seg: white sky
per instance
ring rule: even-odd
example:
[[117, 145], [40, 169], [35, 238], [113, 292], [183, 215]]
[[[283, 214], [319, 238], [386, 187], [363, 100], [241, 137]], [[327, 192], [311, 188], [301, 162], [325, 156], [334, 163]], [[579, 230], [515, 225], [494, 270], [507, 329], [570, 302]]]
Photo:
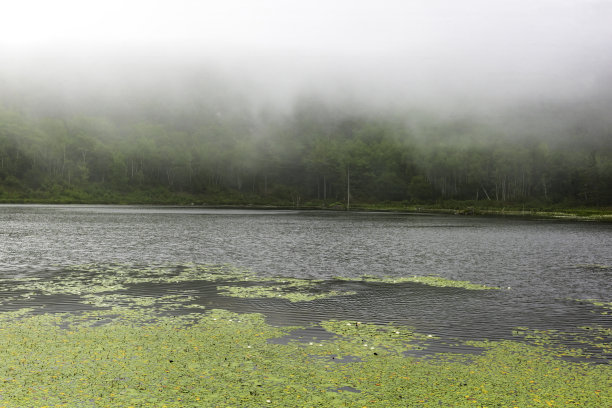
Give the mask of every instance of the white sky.
[[175, 44], [186, 42], [223, 47], [254, 47], [274, 50], [285, 49], [303, 49], [322, 52], [375, 52], [411, 50], [454, 45], [463, 48], [477, 47], [494, 40], [506, 44], [544, 47], [562, 42], [599, 41], [596, 36], [611, 33], [612, 2], [608, 0], [338, 0], [202, 0], [0, 0], [0, 44], [19, 47], [48, 46], [147, 44]]
[[[348, 77], [361, 77], [392, 88], [401, 82], [404, 75], [449, 85], [448, 76], [459, 78], [452, 86], [469, 88], [472, 82], [486, 78], [497, 88], [512, 81], [524, 90], [536, 84], [552, 84], [570, 79], [587, 84], [602, 71], [610, 72], [612, 64], [612, 0], [215, 0], [0, 0], [0, 57], [19, 54], [29, 56], [58, 52], [69, 54], [109, 52], [119, 55], [143, 48], [160, 56], [193, 58], [213, 56], [238, 59], [243, 64], [250, 64], [258, 56], [303, 65], [302, 78], [311, 70], [329, 70]], [[266, 71], [268, 75], [276, 75], [269, 62], [266, 66], [247, 65], [236, 68]]]

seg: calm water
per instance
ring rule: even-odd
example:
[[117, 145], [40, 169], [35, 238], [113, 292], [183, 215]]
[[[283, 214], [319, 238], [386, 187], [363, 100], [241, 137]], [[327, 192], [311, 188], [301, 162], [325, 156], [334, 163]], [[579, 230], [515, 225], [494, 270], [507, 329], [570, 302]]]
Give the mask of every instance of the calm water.
[[[19, 279], [24, 277], [62, 274], [62, 267], [70, 265], [124, 263], [139, 265], [166, 263], [228, 264], [245, 267], [259, 275], [327, 279], [326, 287], [356, 290], [357, 295], [293, 304], [284, 300], [236, 299], [217, 295], [214, 284], [141, 285], [130, 289], [140, 294], [196, 293], [199, 303], [241, 311], [263, 312], [273, 324], [306, 324], [329, 318], [358, 320], [381, 323], [392, 321], [413, 326], [419, 331], [437, 334], [445, 338], [508, 338], [515, 326], [563, 330], [593, 323], [612, 328], [612, 317], [603, 315], [592, 305], [573, 299], [595, 299], [612, 302], [612, 225], [597, 223], [402, 214], [276, 211], [220, 210], [190, 208], [91, 206], [0, 206], [0, 277]], [[390, 276], [434, 275], [502, 287], [501, 291], [470, 291], [452, 288], [437, 288], [416, 284], [389, 285], [333, 281], [335, 276], [358, 277], [363, 275]], [[68, 298], [45, 299], [51, 309], [68, 310], [79, 307]], [[11, 295], [0, 287], [0, 296]]]

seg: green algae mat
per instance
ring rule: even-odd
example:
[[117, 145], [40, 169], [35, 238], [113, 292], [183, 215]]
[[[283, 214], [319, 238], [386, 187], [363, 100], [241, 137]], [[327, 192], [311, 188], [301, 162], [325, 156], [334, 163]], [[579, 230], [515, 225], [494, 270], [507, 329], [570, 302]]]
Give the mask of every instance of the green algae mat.
[[[609, 364], [588, 362], [580, 348], [569, 348], [561, 341], [567, 333], [516, 328], [516, 340], [466, 342], [475, 351], [469, 354], [447, 353], [415, 357], [413, 351], [426, 349], [435, 336], [395, 324], [378, 325], [346, 320], [327, 320], [316, 324], [329, 335], [305, 342], [291, 334], [304, 327], [273, 327], [262, 314], [233, 312], [191, 304], [191, 295], [139, 296], [125, 290], [130, 284], [183, 282], [202, 279], [220, 283], [217, 290], [230, 296], [286, 296], [298, 302], [317, 301], [316, 281], [257, 277], [226, 267], [187, 266], [179, 269], [113, 267], [113, 273], [91, 275], [96, 266], [79, 266], [59, 279], [23, 278], [20, 282], [4, 280], [0, 284], [14, 292], [11, 301], [35, 296], [65, 294], [79, 296], [86, 308], [70, 313], [47, 313], [42, 307], [0, 313], [0, 407], [394, 407], [569, 407], [612, 407], [612, 369]], [[590, 332], [588, 348], [598, 348], [600, 356], [610, 354], [609, 329], [587, 326], [572, 333], [574, 341], [588, 338], [580, 332]], [[329, 296], [343, 296], [347, 293], [325, 292]], [[231, 288], [255, 288], [242, 291]]]

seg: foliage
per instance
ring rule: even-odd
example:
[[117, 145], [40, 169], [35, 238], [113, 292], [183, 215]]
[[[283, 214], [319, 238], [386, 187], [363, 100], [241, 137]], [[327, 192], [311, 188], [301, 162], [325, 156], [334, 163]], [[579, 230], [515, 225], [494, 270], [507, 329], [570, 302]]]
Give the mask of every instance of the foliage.
[[556, 357], [545, 348], [511, 341], [474, 343], [484, 351], [474, 355], [441, 355], [422, 360], [405, 356], [402, 351], [416, 348], [422, 336], [402, 327], [378, 327], [350, 322], [324, 322], [323, 326], [338, 337], [315, 343], [290, 342], [286, 344], [267, 341], [287, 334], [292, 328], [275, 328], [265, 323], [262, 315], [240, 314], [219, 310], [183, 316], [162, 317], [144, 311], [116, 308], [105, 312], [96, 311], [75, 315], [40, 315], [18, 316], [14, 313], [1, 314], [0, 353], [3, 363], [0, 369], [0, 406], [9, 408], [29, 406], [188, 407], [211, 406], [264, 406], [281, 407], [314, 406], [378, 407], [399, 406], [517, 406], [526, 407], [609, 406], [612, 400], [607, 384], [611, 374], [609, 366], [567, 362]]
[[238, 107], [225, 116], [200, 111], [197, 119], [192, 111], [179, 109], [155, 116], [148, 113], [145, 107], [129, 116], [106, 112], [92, 113], [30, 115], [16, 108], [0, 107], [0, 200], [6, 202], [228, 204], [269, 204], [298, 207], [307, 202], [319, 202], [318, 206], [345, 205], [349, 189], [352, 203], [402, 202], [425, 205], [448, 200], [482, 202], [490, 206], [511, 204], [530, 208], [561, 204], [567, 207], [612, 205], [612, 151], [609, 145], [591, 140], [584, 143], [552, 143], [553, 135], [542, 135], [535, 139], [500, 136], [500, 129], [473, 121], [432, 118], [412, 112], [408, 118], [358, 113], [333, 114], [332, 108], [315, 104], [297, 104], [291, 116], [262, 118]]
[[[368, 276], [357, 279], [362, 281], [371, 282], [391, 283], [392, 284], [410, 282], [418, 283], [438, 287], [450, 287], [461, 288], [471, 290], [481, 290], [498, 289], [500, 288], [485, 285], [472, 283], [468, 281], [454, 280], [436, 276], [423, 276], [401, 277], [375, 277]], [[354, 280], [356, 279], [342, 278], [338, 278], [342, 280]]]
[[287, 291], [286, 288], [295, 288], [295, 285], [269, 286], [258, 286], [241, 287], [243, 286], [218, 286], [217, 288], [220, 294], [233, 297], [252, 298], [283, 298], [293, 302], [300, 302], [311, 301], [336, 296], [354, 295], [356, 292], [343, 291], [343, 292], [332, 290], [333, 291], [315, 293], [302, 291]]
[[[187, 293], [180, 296], [167, 296], [155, 298], [126, 294], [131, 286], [141, 284], [197, 282], [223, 283], [216, 285], [217, 292], [223, 296], [249, 298], [280, 298], [295, 302], [303, 302], [338, 296], [354, 296], [354, 291], [326, 289], [325, 281], [308, 279], [257, 276], [246, 270], [226, 265], [212, 265], [184, 264], [182, 265], [155, 265], [147, 267], [140, 267], [128, 265], [75, 265], [66, 269], [61, 276], [49, 278], [0, 279], [0, 283], [6, 290], [10, 290], [14, 295], [0, 299], [0, 305], [7, 304], [20, 299], [27, 299], [41, 295], [71, 295], [81, 297], [84, 304], [100, 307], [130, 306], [135, 307], [148, 306], [162, 310], [170, 303], [184, 303], [192, 300]], [[377, 277], [349, 278], [336, 278], [337, 281], [359, 281], [392, 284], [411, 282], [441, 287], [455, 287], [470, 290], [498, 289], [485, 285], [430, 276], [414, 276], [393, 278]]]
[[[417, 359], [412, 352], [425, 349], [437, 337], [397, 324], [379, 325], [348, 320], [327, 320], [317, 324], [330, 334], [321, 340], [290, 336], [298, 327], [273, 327], [259, 314], [240, 314], [220, 309], [207, 310], [190, 291], [153, 298], [129, 289], [133, 285], [207, 281], [224, 291], [234, 288], [257, 288], [246, 296], [287, 295], [289, 300], [317, 301], [316, 288], [324, 282], [299, 279], [257, 277], [247, 271], [227, 265], [184, 265], [139, 266], [121, 265], [74, 265], [55, 278], [24, 277], [0, 279], [4, 292], [13, 295], [2, 299], [3, 306], [41, 295], [79, 296], [87, 307], [71, 313], [45, 313], [44, 308], [0, 312], [0, 408], [80, 406], [135, 407], [260, 407], [337, 406], [342, 407], [437, 406], [515, 406], [526, 407], [609, 406], [612, 402], [608, 384], [612, 374], [610, 365], [586, 363], [591, 354], [604, 357], [610, 354], [609, 328], [584, 326], [570, 333], [516, 327], [517, 340], [466, 342], [479, 351], [471, 354], [431, 354]], [[453, 285], [453, 281], [425, 278], [422, 283]], [[391, 278], [362, 278], [392, 284]], [[461, 281], [454, 286], [473, 290], [468, 283]]]

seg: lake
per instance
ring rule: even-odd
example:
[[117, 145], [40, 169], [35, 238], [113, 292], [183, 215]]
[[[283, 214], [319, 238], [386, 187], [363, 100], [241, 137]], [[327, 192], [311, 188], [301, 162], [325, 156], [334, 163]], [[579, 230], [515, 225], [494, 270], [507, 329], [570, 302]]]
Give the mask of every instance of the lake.
[[[189, 294], [189, 302], [208, 308], [222, 308], [236, 312], [260, 312], [270, 324], [311, 326], [301, 336], [325, 336], [316, 323], [327, 319], [350, 320], [381, 324], [395, 322], [441, 338], [431, 350], [446, 350], [463, 340], [512, 338], [515, 327], [546, 330], [570, 331], [579, 326], [597, 325], [612, 328], [612, 317], [588, 299], [612, 302], [612, 224], [591, 222], [388, 213], [209, 209], [193, 207], [2, 205], [0, 211], [0, 311], [34, 306], [45, 312], [73, 312], [89, 307], [78, 293], [48, 293], [36, 286], [26, 294], [29, 282], [72, 280], [81, 268], [79, 279], [106, 279], [122, 267], [131, 268], [134, 275], [149, 267], [169, 271], [189, 265], [219, 265], [246, 270], [256, 276], [321, 280], [317, 290], [336, 290], [348, 294], [303, 302], [291, 302], [286, 299], [230, 297], [219, 293], [216, 282], [197, 281], [133, 283], [116, 290], [124, 295], [156, 297]], [[453, 287], [436, 287], [414, 282], [393, 284], [381, 281], [350, 280], [364, 276], [387, 277], [436, 276], [501, 288], [497, 290], [471, 290]]]

